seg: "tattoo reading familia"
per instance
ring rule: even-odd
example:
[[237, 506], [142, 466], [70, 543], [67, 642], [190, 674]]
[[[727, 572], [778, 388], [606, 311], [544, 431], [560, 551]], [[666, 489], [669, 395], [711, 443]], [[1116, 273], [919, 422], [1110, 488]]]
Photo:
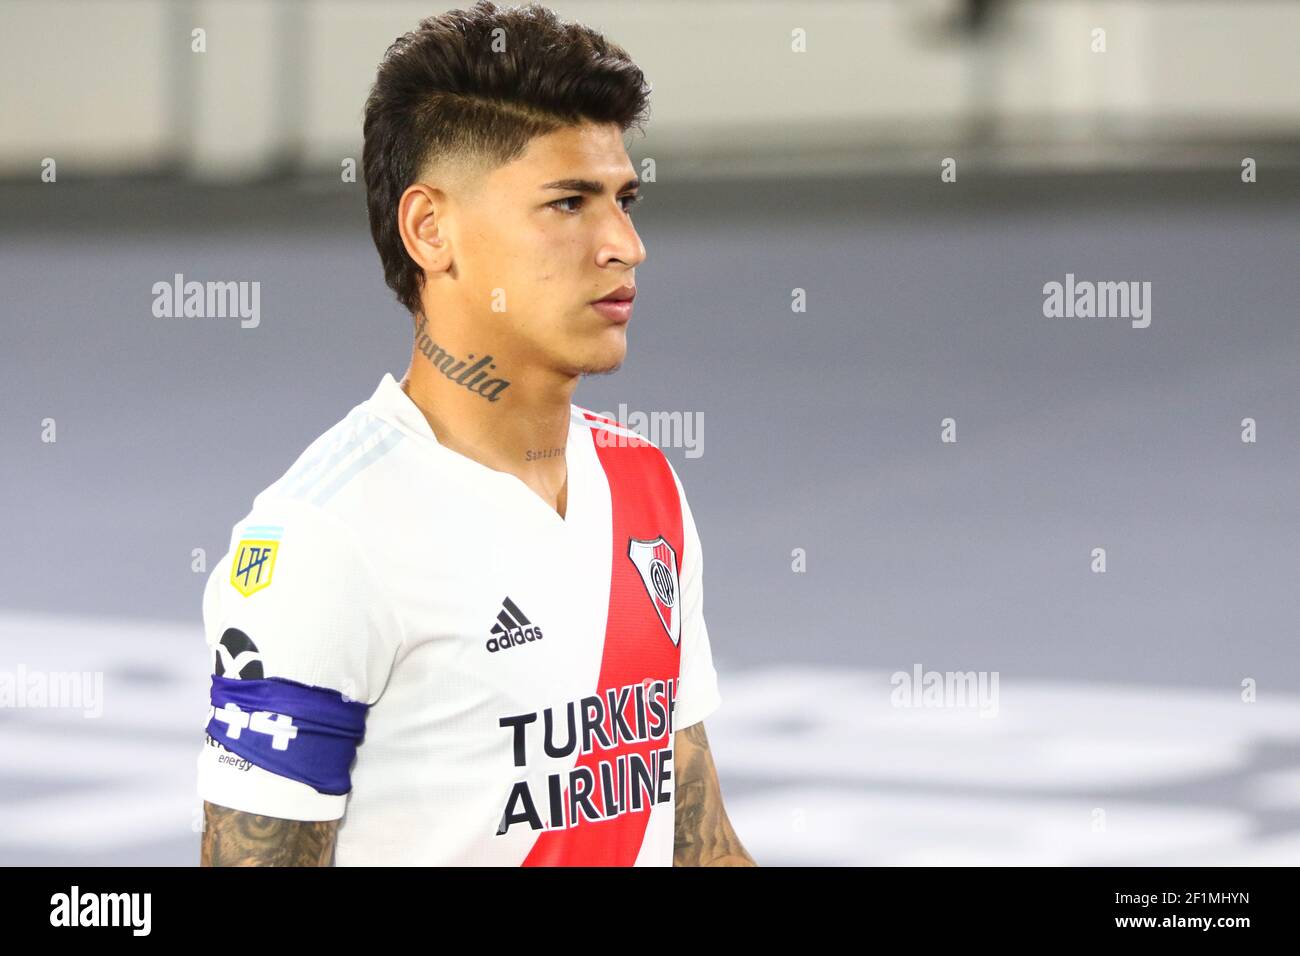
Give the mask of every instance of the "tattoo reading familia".
[[[488, 377], [488, 370], [495, 368], [491, 355], [486, 355], [467, 366], [466, 360], [458, 360], [435, 343], [425, 331], [427, 320], [422, 314], [416, 330], [416, 347], [434, 366], [453, 382], [494, 402], [499, 400], [500, 393], [511, 384], [505, 379]], [[467, 360], [474, 361], [474, 354], [470, 353]]]
[[[672, 800], [672, 713], [675, 702], [674, 679], [642, 681], [568, 703], [558, 716], [568, 727], [558, 732], [556, 708], [498, 718], [500, 726], [511, 730], [515, 767], [526, 767], [530, 738], [535, 745], [539, 734], [547, 758], [564, 758], [579, 749], [577, 765], [565, 773], [548, 774], [543, 788], [534, 788], [527, 779], [515, 783], [508, 795], [497, 835], [506, 834], [513, 825], [526, 824], [533, 830], [563, 829], [633, 813]], [[620, 751], [608, 759], [595, 756], [599, 751]], [[535, 726], [540, 715], [544, 726]]]

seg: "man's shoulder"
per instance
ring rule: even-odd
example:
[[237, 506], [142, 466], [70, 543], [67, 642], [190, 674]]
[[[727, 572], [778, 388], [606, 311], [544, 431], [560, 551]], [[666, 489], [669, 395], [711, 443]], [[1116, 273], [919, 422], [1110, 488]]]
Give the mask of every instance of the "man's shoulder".
[[250, 512], [235, 526], [274, 524], [292, 519], [297, 524], [313, 524], [325, 529], [364, 526], [367, 516], [392, 496], [365, 493], [367, 484], [374, 478], [374, 467], [396, 448], [404, 436], [401, 430], [361, 402], [307, 445], [294, 459], [285, 471], [254, 495]]
[[340, 477], [369, 450], [396, 428], [372, 412], [364, 402], [353, 407], [349, 413], [318, 436], [300, 453], [282, 475], [269, 485], [261, 494], [323, 504]]

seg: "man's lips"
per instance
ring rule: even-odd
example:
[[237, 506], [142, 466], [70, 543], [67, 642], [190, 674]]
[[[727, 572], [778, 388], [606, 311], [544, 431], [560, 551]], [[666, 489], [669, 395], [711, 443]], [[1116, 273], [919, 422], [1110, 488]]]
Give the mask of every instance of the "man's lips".
[[632, 300], [599, 300], [591, 304], [593, 309], [612, 322], [620, 324], [627, 322], [630, 318], [633, 306]]
[[636, 296], [636, 290], [635, 286], [624, 286], [614, 290], [603, 298], [595, 301], [631, 301]]
[[635, 286], [626, 286], [615, 290], [605, 297], [592, 303], [592, 307], [608, 320], [617, 323], [627, 322], [631, 315], [636, 291]]

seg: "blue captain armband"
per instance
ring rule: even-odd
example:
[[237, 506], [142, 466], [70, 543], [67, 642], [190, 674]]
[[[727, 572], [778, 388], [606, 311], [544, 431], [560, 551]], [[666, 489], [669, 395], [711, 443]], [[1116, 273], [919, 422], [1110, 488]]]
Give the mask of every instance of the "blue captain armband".
[[305, 685], [282, 678], [250, 679], [227, 678], [213, 674], [211, 690], [211, 707], [206, 732], [226, 749], [275, 774], [310, 785], [322, 794], [340, 795], [350, 792], [350, 766], [363, 736], [368, 704], [344, 699], [339, 691]]

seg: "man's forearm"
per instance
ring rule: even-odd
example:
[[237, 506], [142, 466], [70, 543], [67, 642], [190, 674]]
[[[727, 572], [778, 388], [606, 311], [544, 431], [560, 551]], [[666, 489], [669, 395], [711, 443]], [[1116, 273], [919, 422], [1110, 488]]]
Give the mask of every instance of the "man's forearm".
[[674, 866], [758, 866], [740, 842], [726, 814], [703, 723], [699, 722], [679, 732], [676, 749], [681, 756], [677, 773], [674, 852]]
[[297, 821], [241, 812], [205, 802], [205, 822], [201, 846], [200, 866], [329, 866], [332, 860], [339, 821]]

